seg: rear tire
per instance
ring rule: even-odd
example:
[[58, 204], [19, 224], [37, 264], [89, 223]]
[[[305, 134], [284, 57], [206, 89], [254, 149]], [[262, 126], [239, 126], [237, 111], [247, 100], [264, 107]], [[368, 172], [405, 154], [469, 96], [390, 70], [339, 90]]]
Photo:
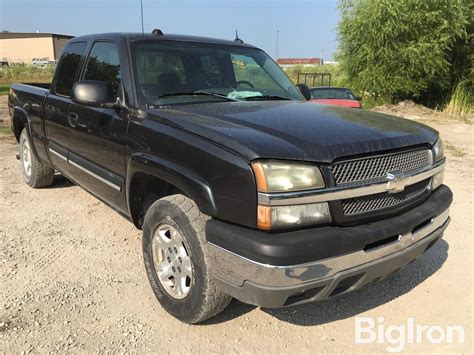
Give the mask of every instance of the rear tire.
[[208, 217], [202, 214], [192, 200], [182, 195], [173, 195], [161, 199], [152, 204], [145, 216], [142, 241], [145, 267], [151, 286], [159, 302], [166, 311], [181, 321], [191, 324], [201, 322], [216, 315], [224, 310], [231, 301], [231, 297], [221, 291], [214, 283], [209, 274], [206, 247], [205, 227]]
[[19, 149], [22, 175], [24, 180], [30, 187], [37, 188], [46, 187], [52, 184], [54, 176], [54, 170], [49, 166], [42, 163], [37, 159], [32, 151], [26, 128], [24, 128], [20, 134]]

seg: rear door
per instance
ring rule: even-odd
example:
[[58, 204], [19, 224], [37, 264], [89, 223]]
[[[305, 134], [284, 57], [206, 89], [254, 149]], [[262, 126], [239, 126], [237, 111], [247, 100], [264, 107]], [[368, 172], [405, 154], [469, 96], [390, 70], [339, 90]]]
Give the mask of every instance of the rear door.
[[[72, 178], [97, 196], [121, 210], [126, 211], [125, 193], [123, 193], [125, 172], [125, 151], [127, 120], [126, 113], [119, 109], [89, 107], [84, 105], [80, 105], [73, 102], [69, 107], [68, 117], [74, 120], [74, 124], [70, 123], [68, 147], [69, 151], [69, 163], [74, 167], [71, 173]], [[96, 41], [92, 45], [88, 56], [85, 61], [79, 80], [91, 80], [107, 82], [112, 85], [115, 95], [123, 101], [122, 86], [122, 78], [119, 53], [117, 45], [111, 41]]]
[[72, 88], [79, 75], [79, 69], [87, 46], [87, 42], [75, 42], [67, 45], [61, 57], [53, 82], [50, 93], [45, 101], [44, 118], [45, 131], [50, 158], [55, 168], [67, 175], [70, 173], [70, 167], [67, 161], [67, 148], [71, 143], [73, 129], [70, 125], [70, 120], [68, 115], [71, 102], [70, 96]]

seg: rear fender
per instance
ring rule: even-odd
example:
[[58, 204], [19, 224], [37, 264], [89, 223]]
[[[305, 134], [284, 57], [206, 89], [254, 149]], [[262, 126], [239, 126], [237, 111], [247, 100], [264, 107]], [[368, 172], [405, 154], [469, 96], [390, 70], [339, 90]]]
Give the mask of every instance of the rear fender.
[[37, 160], [41, 161], [34, 145], [32, 133], [31, 122], [27, 111], [24, 107], [14, 106], [12, 114], [12, 122], [13, 132], [18, 143], [19, 142], [21, 133], [23, 128], [26, 128], [28, 140], [29, 140], [30, 148], [34, 155]]

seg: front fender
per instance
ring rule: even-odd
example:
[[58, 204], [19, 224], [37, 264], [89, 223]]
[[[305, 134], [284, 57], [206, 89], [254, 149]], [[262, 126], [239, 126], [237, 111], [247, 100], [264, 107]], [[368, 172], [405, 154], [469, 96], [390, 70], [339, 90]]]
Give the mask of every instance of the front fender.
[[217, 215], [217, 209], [214, 197], [210, 187], [206, 181], [193, 172], [177, 164], [162, 158], [147, 153], [139, 152], [131, 155], [128, 165], [127, 174], [130, 178], [127, 179], [127, 188], [126, 186], [128, 204], [130, 210], [130, 192], [132, 177], [137, 173], [145, 173], [156, 177], [178, 188], [195, 201], [200, 210], [205, 214], [212, 216]]

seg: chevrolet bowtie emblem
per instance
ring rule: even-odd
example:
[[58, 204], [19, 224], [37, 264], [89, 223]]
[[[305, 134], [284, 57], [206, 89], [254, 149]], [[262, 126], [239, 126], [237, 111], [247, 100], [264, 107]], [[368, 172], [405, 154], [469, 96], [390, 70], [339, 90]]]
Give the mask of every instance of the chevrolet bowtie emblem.
[[388, 181], [386, 189], [387, 189], [388, 193], [392, 194], [404, 191], [405, 187], [410, 184], [411, 178], [411, 176], [407, 176], [403, 173], [399, 172], [392, 172], [387, 174], [387, 179]]

